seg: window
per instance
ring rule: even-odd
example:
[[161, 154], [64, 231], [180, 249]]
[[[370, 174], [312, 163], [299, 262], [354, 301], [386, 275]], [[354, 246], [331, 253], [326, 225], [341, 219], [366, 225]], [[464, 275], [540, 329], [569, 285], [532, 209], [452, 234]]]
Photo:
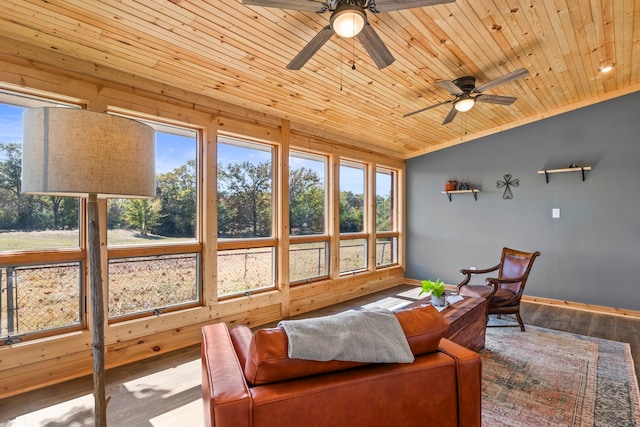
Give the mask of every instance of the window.
[[[79, 102], [74, 100], [56, 101], [0, 90], [0, 338], [0, 344], [83, 329], [86, 322], [86, 231], [85, 204], [81, 199], [30, 195], [21, 192], [22, 113], [26, 108], [44, 106], [79, 108]], [[146, 119], [140, 120], [155, 128], [156, 147], [157, 196], [152, 199], [107, 199], [107, 266], [105, 286], [108, 293], [108, 319], [110, 323], [203, 305], [201, 268], [203, 240], [201, 172], [202, 132], [192, 127]], [[342, 159], [339, 166], [339, 198], [330, 206], [334, 200], [330, 154], [306, 151], [311, 147], [289, 151], [289, 216], [289, 280], [294, 285], [332, 277], [335, 272], [346, 274], [372, 269], [375, 251], [375, 267], [387, 267], [398, 263], [398, 170]], [[276, 161], [278, 145], [221, 135], [217, 142], [217, 225], [217, 252], [217, 295], [226, 298], [274, 289], [278, 279], [276, 265], [278, 237], [275, 226], [280, 211], [277, 205]], [[113, 108], [112, 112], [135, 119], [136, 114]], [[367, 207], [375, 208], [377, 214], [367, 213]], [[330, 254], [339, 263], [332, 266]], [[375, 181], [376, 189], [366, 188]], [[339, 246], [339, 254], [330, 252]]]
[[74, 326], [80, 326], [83, 320], [81, 305], [81, 263], [79, 262], [36, 264], [21, 266], [10, 266], [6, 265], [0, 269], [0, 285], [2, 285], [1, 304], [3, 310], [1, 314], [2, 325], [1, 337], [21, 337], [32, 334], [43, 335], [45, 331], [52, 332], [57, 329], [64, 330]]
[[376, 232], [395, 231], [395, 201], [394, 196], [395, 174], [393, 171], [381, 168], [377, 168], [376, 173]]
[[322, 156], [292, 151], [289, 158], [290, 165], [289, 190], [290, 218], [290, 235], [319, 235], [326, 234], [326, 163], [326, 158]]
[[198, 198], [197, 183], [198, 173], [197, 168], [198, 134], [195, 130], [148, 122], [143, 122], [155, 128], [156, 150], [156, 197], [152, 199], [110, 199], [108, 204], [107, 221], [109, 246], [134, 245], [154, 243], [171, 243], [192, 242], [198, 239], [197, 226]]
[[329, 237], [326, 231], [327, 205], [327, 189], [326, 184], [327, 158], [319, 155], [295, 151], [291, 151], [289, 158], [290, 171], [289, 176], [289, 217], [290, 221], [289, 278], [292, 283], [301, 283], [328, 276], [329, 272]]
[[84, 253], [80, 230], [81, 205], [78, 198], [24, 194], [21, 189], [22, 151], [22, 113], [29, 107], [43, 107], [78, 108], [73, 105], [0, 90], [0, 196], [0, 338], [0, 344], [33, 338], [81, 328], [84, 323], [82, 302], [84, 293], [82, 272], [84, 263]]
[[274, 177], [273, 163], [275, 148], [269, 145], [220, 136], [217, 145], [218, 170], [217, 175], [218, 248], [218, 296], [226, 296], [236, 294], [244, 294], [275, 287], [275, 241], [273, 233], [274, 225]]
[[365, 231], [365, 193], [366, 171], [365, 165], [346, 161], [342, 161], [340, 167], [340, 199], [339, 203], [340, 219], [340, 273], [350, 272], [367, 269], [367, 235]]
[[198, 270], [199, 257], [197, 253], [178, 254], [119, 258], [109, 259], [109, 316], [113, 318], [144, 312], [159, 313], [172, 308], [199, 301]]
[[397, 173], [392, 170], [378, 167], [376, 170], [376, 266], [386, 266], [398, 263], [398, 239], [397, 224], [396, 193]]
[[196, 130], [160, 123], [143, 121], [155, 129], [156, 149], [156, 197], [152, 199], [109, 199], [107, 206], [107, 238], [109, 250], [108, 279], [109, 304], [108, 309], [109, 318], [114, 321], [191, 307], [201, 303], [201, 282], [199, 274], [200, 252], [198, 222], [198, 170], [199, 134]]
[[340, 244], [340, 273], [344, 273], [357, 271], [365, 269], [367, 266], [367, 239], [341, 239]]

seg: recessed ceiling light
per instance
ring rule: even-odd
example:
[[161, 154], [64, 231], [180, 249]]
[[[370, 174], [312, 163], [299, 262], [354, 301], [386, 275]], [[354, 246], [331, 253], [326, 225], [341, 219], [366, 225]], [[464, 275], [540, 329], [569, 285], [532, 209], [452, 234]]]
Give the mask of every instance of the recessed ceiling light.
[[607, 64], [600, 66], [598, 69], [598, 71], [602, 73], [606, 73], [610, 72], [613, 68], [613, 65], [611, 64]]

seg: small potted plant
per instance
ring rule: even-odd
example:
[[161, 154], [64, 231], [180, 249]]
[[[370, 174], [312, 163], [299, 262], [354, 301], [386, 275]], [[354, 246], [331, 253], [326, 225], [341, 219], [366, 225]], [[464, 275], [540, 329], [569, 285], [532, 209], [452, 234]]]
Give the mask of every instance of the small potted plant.
[[431, 296], [431, 301], [434, 306], [442, 307], [446, 305], [445, 286], [443, 282], [438, 278], [435, 282], [430, 280], [421, 280], [422, 288], [419, 294], [426, 293]]

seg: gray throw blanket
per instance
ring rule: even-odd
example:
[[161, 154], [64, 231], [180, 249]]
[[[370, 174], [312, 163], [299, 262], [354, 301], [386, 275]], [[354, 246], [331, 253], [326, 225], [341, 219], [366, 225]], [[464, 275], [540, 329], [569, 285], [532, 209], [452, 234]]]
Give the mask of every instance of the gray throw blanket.
[[279, 323], [287, 333], [289, 345], [288, 354], [290, 358], [323, 361], [335, 360], [372, 363], [410, 363], [415, 360], [398, 319], [390, 310], [381, 308], [371, 308], [363, 310], [350, 311], [330, 316], [297, 320], [286, 320]]

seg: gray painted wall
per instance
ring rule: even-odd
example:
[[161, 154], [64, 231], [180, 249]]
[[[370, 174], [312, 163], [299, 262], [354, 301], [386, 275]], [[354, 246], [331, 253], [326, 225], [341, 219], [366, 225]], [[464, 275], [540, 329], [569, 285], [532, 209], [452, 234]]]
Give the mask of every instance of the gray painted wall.
[[[502, 246], [528, 251], [540, 250], [542, 256], [536, 260], [525, 293], [534, 296], [634, 310], [640, 310], [640, 92], [631, 94], [419, 157], [407, 161], [407, 278], [441, 280], [455, 284], [461, 280], [460, 268], [485, 268], [498, 264]], [[481, 189], [476, 202], [470, 194], [453, 195], [451, 203], [441, 191], [449, 178], [467, 182]], [[573, 162], [594, 167], [583, 183], [580, 173], [552, 174], [548, 184], [538, 170], [564, 167]], [[512, 189], [514, 199], [502, 200], [503, 190], [496, 188], [496, 183], [507, 172], [519, 180], [520, 186]], [[551, 208], [559, 208], [561, 217], [553, 220]]]

